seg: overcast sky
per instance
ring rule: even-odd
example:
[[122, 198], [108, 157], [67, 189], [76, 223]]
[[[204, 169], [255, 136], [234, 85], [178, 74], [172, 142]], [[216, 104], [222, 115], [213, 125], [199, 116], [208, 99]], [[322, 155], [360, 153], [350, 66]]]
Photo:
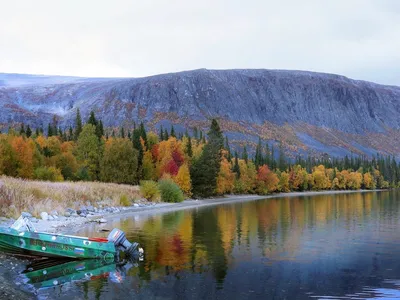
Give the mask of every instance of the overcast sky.
[[309, 70], [341, 74], [352, 78], [368, 80], [382, 83], [400, 85], [400, 0], [281, 0], [277, 1], [259, 0], [180, 0], [58, 0], [0, 0], [0, 72], [112, 77], [138, 77], [155, 74], [200, 68], [217, 69], [247, 68], [290, 69]]

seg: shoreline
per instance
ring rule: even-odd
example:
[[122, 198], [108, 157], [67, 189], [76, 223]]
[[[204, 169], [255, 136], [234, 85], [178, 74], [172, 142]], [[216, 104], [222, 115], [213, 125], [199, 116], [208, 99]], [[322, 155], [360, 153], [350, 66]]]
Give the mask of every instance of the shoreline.
[[[112, 213], [101, 216], [108, 222], [123, 218], [138, 216], [147, 217], [149, 216], [184, 210], [188, 210], [219, 205], [254, 201], [277, 198], [294, 197], [303, 197], [321, 195], [329, 195], [344, 194], [359, 193], [378, 192], [389, 191], [387, 190], [380, 190], [377, 189], [373, 190], [355, 190], [323, 191], [314, 191], [296, 192], [280, 193], [262, 196], [258, 195], [227, 195], [222, 197], [203, 199], [199, 200], [187, 199], [180, 203], [159, 203], [149, 206], [137, 208], [130, 208], [119, 213]], [[73, 228], [75, 229], [57, 232], [58, 233], [70, 234], [75, 233], [87, 227], [95, 225], [97, 224], [94, 222], [88, 222], [79, 226]]]
[[[253, 201], [276, 198], [295, 197], [303, 197], [321, 195], [329, 195], [372, 192], [380, 192], [388, 190], [378, 190], [364, 190], [314, 191], [296, 192], [280, 193], [268, 195], [227, 195], [220, 197], [197, 200], [189, 199], [179, 203], [149, 203], [143, 206], [133, 206], [122, 208], [117, 212], [110, 212], [92, 215], [85, 217], [61, 217], [57, 220], [38, 220], [33, 224], [36, 230], [40, 232], [47, 232], [57, 234], [73, 234], [83, 229], [100, 223], [100, 218], [105, 223], [121, 218], [137, 216], [148, 216], [167, 213], [177, 211], [194, 209], [219, 205]], [[0, 222], [0, 226], [10, 226], [15, 220], [3, 218]]]

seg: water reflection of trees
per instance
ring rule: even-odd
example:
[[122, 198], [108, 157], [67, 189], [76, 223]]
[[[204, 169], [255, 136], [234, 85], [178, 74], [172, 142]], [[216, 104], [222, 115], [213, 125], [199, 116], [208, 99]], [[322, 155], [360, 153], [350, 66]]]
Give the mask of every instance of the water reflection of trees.
[[373, 222], [384, 222], [385, 214], [389, 211], [397, 216], [399, 212], [399, 203], [390, 199], [388, 192], [376, 193], [364, 193], [324, 195], [309, 197], [294, 197], [271, 199], [260, 201], [217, 206], [196, 211], [182, 211], [170, 214], [152, 217], [143, 221], [127, 220], [122, 228], [140, 236], [140, 241], [146, 252], [145, 262], [135, 271], [141, 280], [159, 279], [167, 275], [183, 272], [211, 272], [220, 286], [224, 283], [229, 267], [235, 266], [236, 260], [242, 262], [263, 255], [271, 265], [274, 261], [291, 260], [296, 259], [300, 252], [304, 251], [304, 241], [313, 238], [312, 234], [329, 228], [328, 232], [334, 233], [333, 229], [338, 224], [352, 230], [364, 223]]

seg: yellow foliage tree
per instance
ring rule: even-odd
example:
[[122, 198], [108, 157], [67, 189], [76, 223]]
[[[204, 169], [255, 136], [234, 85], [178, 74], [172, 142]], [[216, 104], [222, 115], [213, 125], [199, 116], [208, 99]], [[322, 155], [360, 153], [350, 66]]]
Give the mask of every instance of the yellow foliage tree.
[[327, 175], [326, 176], [326, 171], [324, 166], [323, 165], [319, 165], [313, 169], [312, 175], [313, 181], [313, 188], [314, 190], [318, 190], [329, 189], [331, 186], [331, 184]]
[[143, 179], [146, 180], [155, 180], [156, 178], [156, 172], [155, 167], [153, 161], [153, 157], [151, 151], [147, 150], [149, 151], [144, 152], [143, 159], [142, 170], [143, 168]]
[[361, 186], [363, 178], [361, 173], [357, 172], [351, 172], [350, 174], [349, 172], [349, 177], [347, 181], [347, 188], [349, 189], [356, 190], [361, 188]]
[[370, 172], [368, 172], [363, 175], [363, 185], [365, 189], [374, 189], [376, 188], [376, 184], [373, 177]]
[[190, 197], [191, 195], [191, 181], [189, 168], [187, 164], [185, 163], [180, 167], [177, 175], [173, 177], [173, 179], [179, 186], [186, 196]]
[[282, 192], [290, 192], [289, 175], [289, 174], [285, 172], [281, 172], [281, 174], [279, 176], [279, 190]]
[[43, 136], [41, 135], [37, 137], [35, 141], [36, 141], [36, 142], [39, 146], [42, 151], [47, 145], [47, 139]]
[[221, 194], [232, 193], [234, 186], [235, 179], [235, 175], [232, 171], [231, 169], [231, 165], [228, 161], [226, 157], [228, 153], [226, 152], [228, 151], [223, 150], [221, 163], [220, 166], [220, 170], [217, 179], [217, 187], [216, 189], [218, 194]]

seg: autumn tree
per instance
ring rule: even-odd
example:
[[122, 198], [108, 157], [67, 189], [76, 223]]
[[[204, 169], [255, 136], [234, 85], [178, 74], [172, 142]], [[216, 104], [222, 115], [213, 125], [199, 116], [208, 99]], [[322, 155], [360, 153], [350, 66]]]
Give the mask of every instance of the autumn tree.
[[313, 189], [318, 190], [322, 190], [327, 189], [331, 187], [331, 183], [329, 180], [328, 176], [326, 175], [326, 171], [324, 166], [323, 165], [319, 165], [313, 169], [312, 176], [313, 183], [312, 181], [312, 183]]
[[191, 191], [192, 187], [191, 182], [190, 173], [188, 165], [186, 163], [182, 165], [181, 165], [177, 174], [173, 179], [178, 186], [179, 186], [186, 196], [190, 197], [191, 195]]
[[217, 179], [217, 186], [216, 190], [218, 194], [221, 194], [232, 193], [232, 192], [234, 188], [235, 174], [233, 173], [231, 169], [231, 165], [228, 160], [227, 158], [229, 154], [227, 150], [222, 150], [222, 157], [221, 161], [220, 170]]
[[16, 154], [18, 165], [17, 172], [17, 176], [28, 179], [33, 178], [34, 172], [34, 159], [35, 145], [32, 139], [25, 139], [20, 136], [12, 139], [12, 147]]
[[[253, 162], [249, 161], [247, 164], [244, 159], [238, 159], [238, 162], [240, 177], [236, 177], [236, 179], [234, 183], [234, 189], [235, 193], [243, 194], [244, 193], [254, 193], [256, 184], [256, 179], [257, 173], [256, 168]], [[236, 158], [235, 160], [235, 165], [236, 163]]]
[[368, 172], [363, 175], [363, 187], [366, 189], [374, 189], [376, 188], [376, 184], [373, 177], [370, 172]]
[[362, 181], [363, 177], [361, 173], [357, 172], [351, 172], [347, 181], [347, 189], [356, 190], [360, 189], [362, 184]]
[[296, 166], [292, 167], [289, 173], [289, 182], [290, 190], [297, 191], [302, 191], [307, 190], [308, 186], [307, 185], [307, 171], [299, 165], [294, 165]]
[[155, 165], [154, 165], [152, 152], [150, 150], [146, 150], [148, 151], [144, 152], [142, 167], [143, 173], [143, 179], [146, 180], [155, 180], [156, 178], [156, 174]]
[[290, 191], [289, 174], [287, 172], [283, 171], [284, 172], [280, 172], [279, 177], [279, 181], [278, 185], [279, 191], [287, 193], [287, 192], [291, 192]]
[[256, 189], [258, 194], [262, 194], [263, 195], [275, 192], [278, 188], [279, 180], [278, 176], [272, 171], [269, 169], [267, 165], [263, 165], [258, 169], [257, 176], [257, 187]]
[[17, 168], [18, 166], [17, 155], [10, 143], [9, 141], [9, 137], [6, 135], [0, 134], [0, 175], [15, 176], [17, 175]]

